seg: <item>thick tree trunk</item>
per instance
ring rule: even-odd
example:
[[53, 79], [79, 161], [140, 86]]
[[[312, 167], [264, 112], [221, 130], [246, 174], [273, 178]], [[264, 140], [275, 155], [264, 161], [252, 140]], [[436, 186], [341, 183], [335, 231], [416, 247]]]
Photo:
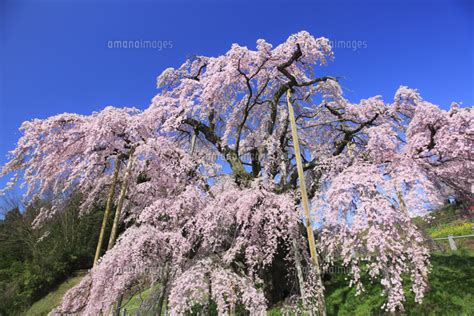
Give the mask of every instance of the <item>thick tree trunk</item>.
[[[306, 219], [306, 227], [310, 252], [316, 275], [316, 281], [321, 290], [323, 285], [321, 277], [321, 274], [314, 236], [313, 228], [312, 226], [309, 208], [309, 204], [304, 177], [304, 172], [301, 157], [297, 132], [297, 127], [291, 97], [291, 92], [290, 88], [287, 92], [287, 100], [292, 133], [293, 143], [298, 175], [300, 182], [301, 195], [304, 212]], [[326, 314], [324, 295], [319, 291], [321, 294], [317, 296], [319, 314], [325, 316]]]
[[112, 228], [107, 250], [110, 250], [113, 246], [115, 242], [117, 235], [118, 226], [125, 198], [128, 182], [130, 175], [131, 169], [133, 165], [135, 147], [132, 147], [130, 150], [128, 161], [125, 173], [122, 184], [116, 211], [115, 214]]
[[113, 198], [118, 177], [120, 169], [121, 161], [120, 159], [116, 159], [114, 171], [112, 178], [111, 185], [108, 194], [108, 196], [104, 213], [97, 246], [93, 263], [93, 266], [95, 266], [100, 256], [102, 246], [106, 228], [109, 215], [113, 202]]

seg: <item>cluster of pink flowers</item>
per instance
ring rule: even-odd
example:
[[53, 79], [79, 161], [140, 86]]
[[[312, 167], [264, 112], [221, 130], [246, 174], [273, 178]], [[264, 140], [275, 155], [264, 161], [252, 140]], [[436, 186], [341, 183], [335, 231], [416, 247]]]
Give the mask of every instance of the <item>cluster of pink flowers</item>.
[[170, 295], [170, 311], [172, 315], [181, 315], [191, 310], [193, 306], [198, 305], [205, 306], [211, 298], [217, 305], [219, 314], [228, 314], [231, 308], [236, 306], [239, 301], [244, 307], [254, 315], [266, 315], [266, 300], [261, 290], [256, 289], [252, 280], [235, 272], [228, 268], [222, 267], [222, 265], [211, 258], [207, 258], [195, 263], [192, 267], [188, 269], [175, 280], [175, 285], [172, 289]]

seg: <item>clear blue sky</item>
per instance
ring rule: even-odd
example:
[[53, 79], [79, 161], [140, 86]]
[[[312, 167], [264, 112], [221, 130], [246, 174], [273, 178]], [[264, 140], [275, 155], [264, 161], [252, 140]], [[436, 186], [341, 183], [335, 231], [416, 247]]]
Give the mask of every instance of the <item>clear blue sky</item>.
[[[425, 99], [447, 108], [452, 101], [463, 102], [464, 106], [474, 105], [473, 89], [474, 1], [441, 0], [425, 1], [255, 1], [118, 1], [0, 1], [0, 164], [5, 163], [7, 151], [13, 149], [19, 136], [18, 128], [22, 121], [67, 112], [90, 113], [108, 105], [146, 107], [156, 92], [156, 78], [165, 68], [178, 66], [191, 54], [216, 56], [227, 51], [234, 42], [254, 48], [256, 39], [263, 38], [276, 45], [297, 31], [306, 30], [316, 36], [325, 36], [335, 41], [360, 41], [364, 43], [360, 49], [338, 47], [334, 49], [336, 58], [330, 66], [322, 69], [321, 75], [327, 74], [346, 78], [342, 82], [347, 97], [352, 101], [380, 94], [387, 101], [391, 100], [397, 88], [402, 84], [419, 89]], [[134, 40], [171, 41], [174, 47], [165, 49], [108, 49], [109, 40]], [[0, 186], [4, 185], [6, 179], [0, 179]]]

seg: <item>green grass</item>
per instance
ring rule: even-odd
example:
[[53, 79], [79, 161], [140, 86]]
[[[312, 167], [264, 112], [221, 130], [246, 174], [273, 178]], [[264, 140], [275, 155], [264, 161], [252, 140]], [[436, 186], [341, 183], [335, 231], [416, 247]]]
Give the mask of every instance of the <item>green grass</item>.
[[141, 305], [148, 297], [151, 293], [152, 289], [151, 287], [143, 291], [134, 295], [130, 298], [124, 300], [125, 305], [122, 307], [124, 308], [128, 311], [134, 311], [138, 309]]
[[[160, 290], [161, 285], [154, 285], [156, 286], [148, 287], [141, 291], [136, 291], [140, 289], [136, 288], [128, 293], [123, 300], [122, 305], [121, 311], [126, 310], [128, 315], [138, 315], [138, 311], [141, 315], [151, 315], [150, 307], [150, 303], [156, 303], [156, 301], [153, 301], [153, 294], [156, 298], [156, 291]], [[161, 315], [165, 315], [165, 309], [163, 308]], [[142, 289], [145, 287], [142, 284]]]
[[30, 316], [41, 316], [46, 315], [53, 309], [59, 305], [63, 296], [69, 289], [78, 284], [84, 275], [84, 272], [78, 272], [77, 275], [70, 278], [61, 284], [53, 291], [38, 301], [33, 304], [25, 313], [25, 315]]
[[[414, 295], [409, 291], [409, 286], [404, 287], [407, 300], [405, 304], [405, 311], [400, 315], [474, 315], [474, 253], [465, 251], [447, 254], [434, 254], [431, 259], [433, 268], [429, 278], [430, 290], [426, 293], [422, 305], [414, 303]], [[355, 295], [355, 288], [348, 287], [343, 275], [335, 275], [327, 287], [326, 298], [328, 315], [386, 315], [380, 308], [386, 299], [381, 294], [381, 286], [376, 283], [366, 287], [366, 292], [358, 296]], [[366, 276], [364, 281], [368, 281]]]
[[[474, 315], [474, 244], [472, 239], [456, 240], [459, 251], [453, 252], [447, 247], [447, 252], [443, 253], [436, 252], [431, 255], [432, 270], [429, 276], [429, 289], [425, 296], [421, 305], [414, 302], [414, 295], [410, 290], [409, 277], [405, 278], [408, 284], [404, 289], [407, 300], [404, 304], [406, 310], [396, 315]], [[347, 276], [340, 274], [335, 274], [326, 288], [326, 299], [328, 315], [389, 315], [380, 308], [385, 301], [385, 297], [381, 295], [382, 291], [381, 285], [376, 282], [372, 284], [366, 275], [362, 275], [365, 287], [365, 292], [358, 296], [355, 295], [356, 289], [348, 287], [348, 281], [343, 278]], [[419, 218], [413, 219], [414, 223], [424, 232], [425, 236], [434, 238], [461, 235], [472, 234], [473, 218], [469, 219], [463, 216], [458, 206], [454, 205], [449, 205], [432, 213], [430, 222]]]
[[[59, 305], [64, 294], [71, 288], [79, 283], [82, 278], [85, 274], [85, 272], [80, 272], [75, 276], [70, 278], [61, 284], [53, 291], [49, 293], [49, 294], [33, 304], [25, 313], [25, 315], [30, 316], [41, 316], [46, 315], [53, 309]], [[137, 310], [141, 305], [144, 300], [150, 295], [152, 288], [149, 288], [139, 293], [134, 294], [133, 296], [124, 298], [123, 303], [125, 304], [124, 307], [128, 311], [133, 312]]]

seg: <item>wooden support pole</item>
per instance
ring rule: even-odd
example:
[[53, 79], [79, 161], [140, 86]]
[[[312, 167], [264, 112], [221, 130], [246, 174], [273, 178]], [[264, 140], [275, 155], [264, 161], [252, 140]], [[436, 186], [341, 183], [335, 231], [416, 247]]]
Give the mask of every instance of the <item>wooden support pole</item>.
[[[301, 159], [301, 155], [297, 131], [297, 127], [291, 97], [291, 89], [287, 89], [287, 101], [291, 126], [293, 143], [298, 175], [300, 182], [300, 187], [301, 195], [305, 218], [305, 224], [307, 231], [307, 235], [311, 258], [313, 263], [318, 284], [322, 288], [322, 283], [321, 274], [314, 235], [310, 214], [309, 205], [304, 176], [304, 172]], [[317, 299], [319, 307], [319, 311], [320, 315], [326, 315], [326, 312], [324, 298], [322, 292]]]
[[102, 246], [106, 228], [109, 215], [113, 202], [113, 198], [118, 177], [120, 169], [121, 161], [118, 157], [115, 162], [115, 166], [110, 188], [108, 194], [108, 196], [104, 213], [97, 246], [93, 263], [93, 266], [95, 266], [100, 256]]
[[195, 150], [196, 141], [197, 133], [199, 133], [195, 130], [194, 130], [192, 135], [191, 142], [190, 155], [192, 156]]
[[120, 218], [122, 210], [128, 184], [128, 180], [130, 176], [131, 169], [133, 165], [135, 147], [131, 147], [130, 151], [127, 165], [122, 184], [116, 211], [115, 214], [112, 228], [107, 250], [110, 250], [113, 246], [115, 242], [117, 235], [118, 225]]

